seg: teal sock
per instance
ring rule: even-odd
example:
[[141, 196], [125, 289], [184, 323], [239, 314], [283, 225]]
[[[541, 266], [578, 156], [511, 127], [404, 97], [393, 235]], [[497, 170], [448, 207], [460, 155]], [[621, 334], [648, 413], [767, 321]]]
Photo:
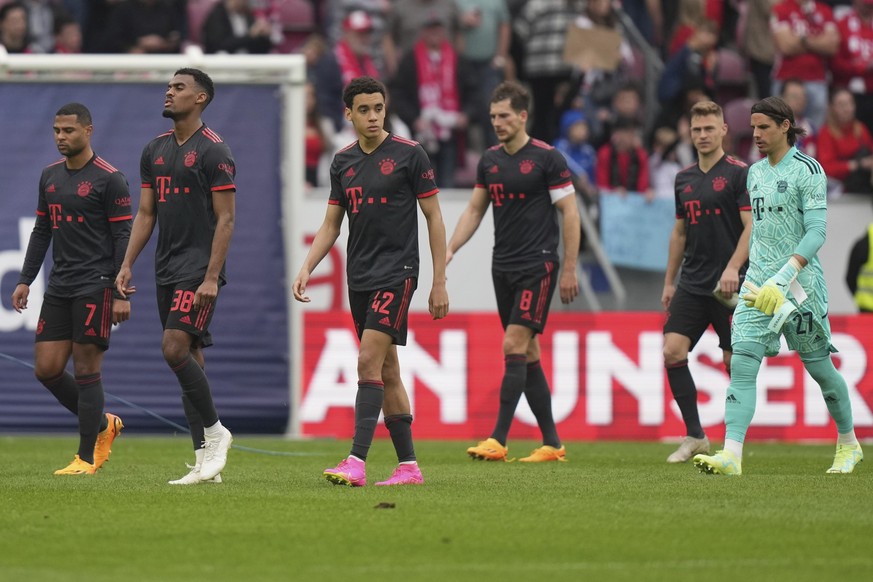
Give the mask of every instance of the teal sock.
[[764, 347], [750, 342], [743, 342], [735, 346], [731, 362], [731, 380], [727, 391], [725, 411], [726, 438], [742, 443], [753, 418], [756, 406], [756, 380], [763, 356]]
[[827, 407], [836, 424], [839, 434], [853, 433], [853, 415], [846, 382], [842, 376], [835, 368], [829, 354], [826, 357], [809, 362], [806, 355], [802, 356], [806, 369], [819, 385]]

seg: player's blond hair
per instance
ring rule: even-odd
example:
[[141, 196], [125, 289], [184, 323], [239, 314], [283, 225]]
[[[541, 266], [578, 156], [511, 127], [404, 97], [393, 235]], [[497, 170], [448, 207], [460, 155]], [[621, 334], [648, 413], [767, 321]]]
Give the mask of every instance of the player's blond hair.
[[723, 120], [724, 118], [724, 113], [722, 107], [713, 101], [700, 101], [693, 105], [690, 111], [690, 117], [693, 118], [714, 115]]

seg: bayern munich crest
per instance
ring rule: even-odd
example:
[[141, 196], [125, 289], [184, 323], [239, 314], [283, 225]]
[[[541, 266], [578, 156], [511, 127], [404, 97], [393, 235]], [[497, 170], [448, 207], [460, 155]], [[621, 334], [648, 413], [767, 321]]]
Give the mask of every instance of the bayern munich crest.
[[714, 191], [719, 192], [723, 191], [727, 184], [727, 180], [724, 176], [719, 176], [714, 178], [712, 182], [712, 186]]
[[529, 160], [522, 160], [519, 165], [520, 172], [523, 174], [528, 174], [534, 169], [535, 165], [533, 161]]
[[197, 152], [193, 150], [186, 153], [184, 157], [184, 163], [185, 167], [192, 167], [196, 162]]
[[83, 197], [87, 196], [90, 192], [92, 188], [92, 182], [84, 181], [78, 184], [77, 193], [78, 196]]
[[380, 162], [380, 170], [383, 175], [390, 175], [395, 170], [396, 164], [393, 159], [385, 159]]

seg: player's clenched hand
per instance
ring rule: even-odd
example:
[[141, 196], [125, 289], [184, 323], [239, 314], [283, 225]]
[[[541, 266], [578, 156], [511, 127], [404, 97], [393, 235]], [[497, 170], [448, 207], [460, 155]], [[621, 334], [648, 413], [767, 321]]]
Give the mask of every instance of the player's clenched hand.
[[433, 319], [442, 319], [448, 314], [449, 306], [449, 302], [448, 295], [445, 284], [434, 284], [429, 295], [428, 304], [429, 311]]
[[305, 295], [306, 286], [309, 280], [309, 273], [303, 270], [301, 270], [292, 285], [292, 294], [297, 301], [306, 303], [311, 301], [309, 297]]
[[218, 292], [218, 286], [217, 281], [208, 280], [204, 280], [195, 293], [193, 304], [193, 308], [198, 311], [213, 304], [217, 298]]
[[728, 266], [727, 266], [721, 276], [719, 283], [720, 292], [725, 299], [730, 298], [733, 294], [739, 290], [739, 273], [738, 269]]
[[12, 305], [15, 310], [20, 313], [23, 310], [27, 308], [29, 292], [29, 286], [25, 284], [18, 284], [16, 287], [12, 295]]
[[560, 290], [561, 303], [568, 304], [573, 301], [578, 294], [579, 288], [578, 281], [576, 276], [575, 269], [564, 269], [562, 272], [559, 284]]
[[126, 321], [130, 318], [131, 308], [130, 301], [119, 299], [114, 299], [112, 307], [112, 323], [117, 324]]

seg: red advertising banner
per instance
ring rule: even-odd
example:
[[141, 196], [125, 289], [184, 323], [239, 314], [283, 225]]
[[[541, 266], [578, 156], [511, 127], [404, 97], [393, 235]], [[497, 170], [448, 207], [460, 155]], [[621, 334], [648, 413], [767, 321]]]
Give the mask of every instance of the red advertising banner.
[[[545, 335], [540, 336], [543, 368], [552, 388], [554, 414], [561, 437], [567, 440], [655, 440], [684, 436], [684, 426], [667, 384], [662, 355], [662, 314], [654, 313], [551, 313]], [[453, 314], [441, 321], [432, 321], [427, 314], [412, 313], [407, 346], [399, 348], [404, 384], [412, 400], [416, 438], [480, 440], [489, 435], [495, 421], [503, 369], [502, 330], [496, 313]], [[304, 322], [303, 392], [299, 411], [302, 434], [310, 436], [351, 437], [354, 428], [353, 411], [356, 388], [357, 340], [347, 311], [306, 312]], [[798, 355], [784, 350], [779, 356], [765, 360], [758, 376], [757, 411], [748, 435], [749, 439], [802, 440], [832, 440], [836, 433], [817, 384], [805, 371]], [[832, 319], [833, 343], [841, 351], [833, 356], [835, 364], [847, 381], [852, 402], [856, 432], [860, 438], [873, 438], [873, 366], [873, 320], [864, 316], [837, 317]], [[715, 334], [708, 330], [688, 360], [698, 388], [701, 420], [710, 438], [723, 439], [724, 399], [729, 381]], [[540, 438], [535, 420], [523, 397], [509, 438]], [[382, 426], [377, 435], [388, 436]]]

